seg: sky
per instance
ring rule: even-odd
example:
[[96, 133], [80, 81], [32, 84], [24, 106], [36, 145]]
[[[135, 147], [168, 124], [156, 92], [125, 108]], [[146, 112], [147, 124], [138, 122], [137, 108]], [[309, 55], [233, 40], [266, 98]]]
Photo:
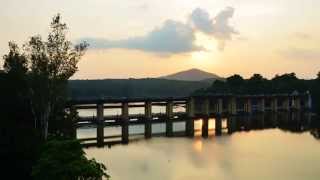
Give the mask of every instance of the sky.
[[0, 56], [8, 53], [8, 41], [14, 41], [22, 45], [30, 36], [39, 34], [46, 37], [51, 19], [55, 14], [60, 13], [68, 26], [68, 37], [75, 44], [82, 41], [87, 41], [90, 45], [89, 49], [78, 64], [79, 70], [72, 78], [77, 79], [134, 78], [156, 77], [189, 69], [196, 68], [226, 77], [235, 74], [239, 74], [247, 78], [255, 73], [259, 73], [266, 77], [271, 78], [278, 74], [294, 72], [301, 78], [314, 78], [320, 69], [320, 21], [319, 0], [133, 0], [0, 0]]

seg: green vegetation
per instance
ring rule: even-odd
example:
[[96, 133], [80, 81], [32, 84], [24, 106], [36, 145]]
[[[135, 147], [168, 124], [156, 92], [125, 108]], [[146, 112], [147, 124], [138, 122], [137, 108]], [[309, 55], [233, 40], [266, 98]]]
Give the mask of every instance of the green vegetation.
[[262, 94], [273, 94], [286, 93], [290, 94], [296, 91], [300, 93], [304, 93], [308, 91], [310, 92], [314, 101], [313, 102], [314, 109], [316, 112], [320, 112], [320, 73], [318, 74], [318, 78], [310, 80], [298, 79], [294, 73], [288, 73], [290, 74], [277, 75], [270, 80], [267, 79], [258, 74], [254, 74], [251, 78], [245, 79], [239, 75], [234, 75], [226, 79], [226, 81], [222, 81], [216, 80], [211, 86], [207, 88], [200, 89], [194, 92], [194, 95], [200, 95], [221, 93], [224, 94], [230, 93], [235, 94], [255, 94], [253, 95]]
[[36, 180], [57, 180], [55, 179], [64, 180], [75, 180], [96, 179], [100, 179], [102, 176], [109, 177], [105, 172], [106, 168], [103, 164], [97, 163], [94, 159], [90, 160], [85, 158], [85, 154], [81, 147], [80, 143], [75, 140], [60, 140], [54, 139], [45, 143], [42, 148], [40, 157], [36, 164], [33, 168], [32, 175]]
[[146, 79], [116, 79], [94, 80], [73, 80], [69, 81], [69, 93], [72, 98], [80, 99], [83, 98], [89, 98], [112, 97], [175, 97], [188, 96], [197, 89], [209, 87], [211, 83], [204, 81], [193, 82], [187, 81], [181, 81], [161, 79], [153, 79], [150, 78]]
[[[77, 63], [84, 53], [88, 45], [84, 42], [73, 47], [70, 41], [67, 40], [66, 35], [67, 25], [61, 22], [61, 17], [58, 15], [54, 17], [50, 27], [51, 30], [46, 41], [42, 40], [41, 36], [32, 36], [27, 43], [23, 45], [22, 51], [14, 42], [9, 42], [9, 53], [3, 57], [4, 61], [4, 71], [0, 73], [0, 110], [1, 124], [0, 128], [1, 138], [0, 154], [3, 166], [2, 171], [2, 177], [10, 177], [10, 179], [99, 179], [103, 176], [106, 176], [104, 165], [92, 160], [87, 159], [78, 141], [72, 140], [73, 134], [73, 121], [77, 119], [77, 114], [71, 109], [65, 109], [65, 105], [67, 98], [67, 89], [68, 79], [77, 71]], [[49, 135], [54, 138], [48, 139]]]

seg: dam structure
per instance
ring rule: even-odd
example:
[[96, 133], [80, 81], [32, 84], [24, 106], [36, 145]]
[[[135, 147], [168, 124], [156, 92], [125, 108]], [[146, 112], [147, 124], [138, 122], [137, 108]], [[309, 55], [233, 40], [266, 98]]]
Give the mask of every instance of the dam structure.
[[[238, 117], [243, 116], [262, 115], [269, 112], [275, 116], [279, 113], [283, 112], [291, 114], [293, 112], [292, 116], [298, 112], [307, 112], [311, 110], [312, 106], [311, 94], [307, 93], [280, 94], [258, 95], [244, 95], [222, 94], [217, 94], [201, 96], [153, 98], [107, 98], [75, 100], [70, 101], [67, 108], [78, 111], [85, 110], [89, 110], [97, 112], [93, 116], [81, 117], [74, 124], [75, 129], [84, 126], [96, 126], [96, 137], [79, 139], [81, 142], [92, 141], [99, 146], [106, 144], [106, 139], [119, 138], [119, 142], [125, 144], [129, 143], [129, 126], [140, 125], [144, 125], [144, 132], [143, 134], [146, 139], [151, 138], [155, 135], [152, 130], [152, 125], [158, 123], [165, 124], [165, 136], [170, 137], [174, 137], [173, 124], [176, 122], [184, 122], [185, 126], [185, 130], [179, 134], [181, 136], [194, 137], [195, 133], [194, 125], [195, 121], [201, 119], [201, 132], [203, 137], [208, 137], [209, 133], [209, 119], [215, 119], [214, 123], [216, 135], [220, 135], [225, 127], [228, 133], [232, 133]], [[121, 127], [121, 135], [117, 136], [105, 136], [105, 127]], [[129, 113], [131, 108], [143, 108], [144, 112], [136, 114]], [[107, 113], [107, 109], [118, 109], [121, 113], [116, 115]], [[164, 112], [152, 112], [154, 106], [164, 107]], [[228, 119], [224, 128], [222, 124], [223, 119]], [[174, 111], [178, 107], [184, 111]]]

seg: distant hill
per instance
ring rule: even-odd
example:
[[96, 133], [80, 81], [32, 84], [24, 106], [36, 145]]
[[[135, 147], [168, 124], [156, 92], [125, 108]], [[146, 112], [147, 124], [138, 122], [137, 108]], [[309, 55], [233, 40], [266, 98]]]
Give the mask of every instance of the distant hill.
[[205, 81], [197, 81], [193, 82], [189, 81], [182, 81], [162, 79], [147, 78], [145, 79], [114, 79], [92, 80], [69, 80], [69, 94], [72, 98], [81, 99], [90, 98], [113, 97], [117, 98], [120, 97], [176, 97], [187, 96], [194, 92], [195, 90], [202, 89], [209, 87], [212, 83]]
[[168, 97], [187, 96], [197, 90], [202, 89], [208, 88], [212, 83], [214, 81], [218, 79], [223, 80], [224, 79], [217, 75], [210, 73], [197, 69], [192, 69], [180, 72], [170, 75], [157, 78], [132, 79], [113, 79], [91, 80], [69, 80], [69, 93], [72, 98], [90, 98], [113, 97]]
[[189, 70], [183, 71], [165, 76], [159, 77], [161, 79], [175, 80], [186, 81], [206, 81], [211, 82], [218, 79], [224, 79], [219, 76], [215, 74], [207, 72], [197, 69], [194, 68]]

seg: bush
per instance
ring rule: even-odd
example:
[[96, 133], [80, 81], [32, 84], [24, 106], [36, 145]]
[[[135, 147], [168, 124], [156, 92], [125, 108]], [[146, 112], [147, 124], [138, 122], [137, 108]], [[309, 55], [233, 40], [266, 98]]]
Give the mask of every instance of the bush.
[[102, 164], [95, 161], [95, 159], [87, 159], [79, 141], [75, 140], [65, 140], [57, 138], [54, 138], [47, 141], [44, 145], [41, 150], [40, 158], [32, 170], [32, 177], [36, 180], [93, 180], [101, 179], [103, 177], [110, 178], [105, 172], [107, 168]]

